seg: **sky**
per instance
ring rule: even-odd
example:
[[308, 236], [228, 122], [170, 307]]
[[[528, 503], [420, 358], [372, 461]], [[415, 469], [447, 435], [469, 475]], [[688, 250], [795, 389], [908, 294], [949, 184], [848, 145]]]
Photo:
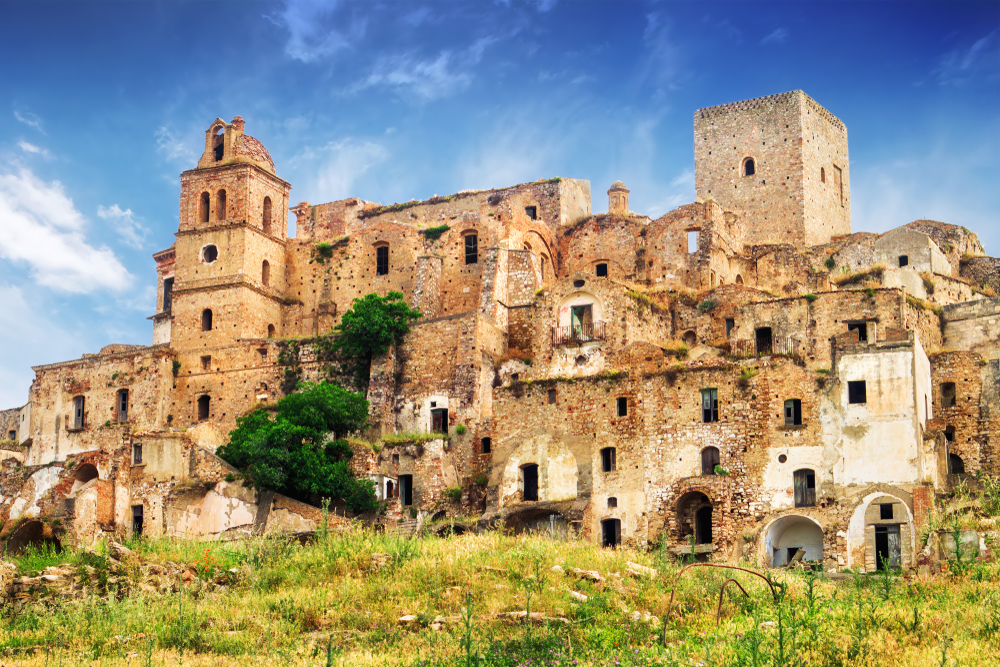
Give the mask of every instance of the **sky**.
[[25, 404], [34, 366], [72, 359], [110, 343], [150, 344], [156, 279], [152, 253], [171, 246], [178, 223], [179, 173], [195, 166], [211, 121], [243, 115], [247, 132], [268, 147], [280, 176], [293, 184], [291, 201], [318, 203], [354, 196], [384, 204], [559, 176], [587, 179], [592, 183], [594, 212], [607, 210], [606, 189], [617, 178], [629, 185], [631, 209], [655, 217], [694, 199], [692, 117], [698, 108], [801, 88], [847, 124], [849, 140], [853, 230], [880, 232], [922, 217], [960, 224], [978, 233], [989, 255], [1000, 255], [1000, 2], [661, 2], [540, 0], [403, 2], [294, 0], [223, 2], [0, 2], [0, 388], [0, 408]]

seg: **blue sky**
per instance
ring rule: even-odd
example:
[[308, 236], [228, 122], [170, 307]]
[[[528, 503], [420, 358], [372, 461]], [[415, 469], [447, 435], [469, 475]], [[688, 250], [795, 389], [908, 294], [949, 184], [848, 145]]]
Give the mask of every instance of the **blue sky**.
[[350, 196], [386, 203], [557, 176], [590, 179], [597, 213], [606, 209], [605, 189], [617, 178], [629, 184], [632, 210], [656, 216], [693, 199], [692, 116], [696, 108], [801, 88], [845, 122], [849, 131], [854, 231], [882, 231], [924, 216], [967, 226], [980, 235], [990, 255], [1000, 251], [1000, 2], [683, 3], [544, 0], [497, 2], [289, 2], [3, 2], [0, 12], [0, 407], [25, 403], [34, 365], [72, 359], [112, 342], [150, 343], [155, 290], [154, 252], [171, 245], [177, 225], [180, 171], [193, 167], [212, 119], [243, 115], [247, 130], [270, 150], [280, 175], [293, 184], [292, 201], [323, 202]]

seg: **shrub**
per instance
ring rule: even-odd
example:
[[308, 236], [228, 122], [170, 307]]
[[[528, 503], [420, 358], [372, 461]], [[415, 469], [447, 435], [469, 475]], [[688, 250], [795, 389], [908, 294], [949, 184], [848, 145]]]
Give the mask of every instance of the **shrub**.
[[925, 272], [925, 273], [920, 274], [926, 292], [929, 296], [934, 293], [935, 285], [931, 278], [931, 274]]
[[438, 240], [440, 236], [450, 229], [450, 225], [445, 224], [428, 228], [422, 231], [427, 240], [434, 241]]
[[826, 259], [824, 263], [828, 270], [832, 270], [835, 266], [836, 264], [835, 259], [831, 256]]
[[465, 426], [461, 423], [456, 425], [455, 430], [458, 435], [463, 435], [466, 431], [467, 430]]
[[409, 309], [401, 292], [390, 291], [384, 298], [372, 293], [353, 301], [351, 308], [345, 312], [340, 322], [335, 328], [339, 334], [333, 342], [333, 349], [352, 359], [355, 372], [359, 379], [367, 379], [372, 358], [385, 353], [393, 343], [398, 343], [409, 330], [409, 321], [419, 319], [422, 315], [419, 310]]
[[480, 473], [475, 477], [474, 481], [476, 485], [482, 487], [486, 487], [488, 483], [488, 477], [486, 473]]
[[460, 502], [462, 498], [463, 491], [461, 486], [455, 486], [453, 487], [449, 487], [445, 492], [446, 497], [453, 502]]
[[710, 311], [715, 308], [716, 304], [715, 300], [704, 300], [698, 304], [698, 310], [702, 313], [706, 313]]
[[811, 303], [818, 299], [817, 295], [816, 295], [812, 293], [807, 293], [804, 297], [807, 301], [807, 302]]
[[181, 362], [174, 360], [172, 363], [172, 372], [173, 376], [177, 376], [181, 367]]
[[317, 256], [321, 258], [326, 259], [332, 258], [333, 254], [333, 245], [328, 242], [321, 242], [316, 245], [316, 252]]
[[716, 475], [726, 476], [730, 475], [729, 471], [721, 467], [721, 465], [716, 464], [714, 467], [714, 471]]

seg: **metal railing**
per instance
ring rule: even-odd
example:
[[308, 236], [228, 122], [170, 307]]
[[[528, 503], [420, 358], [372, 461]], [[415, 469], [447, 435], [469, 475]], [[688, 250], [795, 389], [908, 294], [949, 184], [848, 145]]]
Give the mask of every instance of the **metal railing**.
[[605, 340], [605, 321], [596, 321], [591, 323], [582, 323], [571, 326], [563, 327], [555, 327], [553, 331], [553, 341], [554, 345], [561, 345]]
[[730, 356], [737, 358], [748, 358], [771, 355], [784, 355], [789, 356], [798, 354], [800, 342], [792, 337], [774, 338], [758, 347], [756, 340], [730, 340]]

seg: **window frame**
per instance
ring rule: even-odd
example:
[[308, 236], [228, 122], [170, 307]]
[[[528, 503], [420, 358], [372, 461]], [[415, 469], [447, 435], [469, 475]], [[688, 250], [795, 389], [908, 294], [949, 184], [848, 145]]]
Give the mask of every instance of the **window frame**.
[[477, 264], [479, 259], [478, 246], [478, 234], [473, 232], [474, 233], [468, 233], [463, 236], [464, 255], [465, 265]]
[[86, 397], [82, 395], [73, 397], [74, 409], [73, 429], [82, 429], [85, 427], [86, 405]]
[[601, 460], [601, 468], [603, 473], [608, 473], [617, 471], [617, 456], [615, 447], [609, 446], [610, 447], [605, 447], [600, 450]]
[[784, 400], [784, 426], [797, 426], [802, 425], [801, 399], [794, 398]]
[[816, 474], [814, 470], [807, 468], [802, 468], [793, 472], [793, 485], [794, 505], [796, 508], [805, 507], [816, 507]]
[[[848, 405], [867, 405], [867, 397], [866, 380], [847, 381], [848, 399]], [[855, 400], [859, 398], [861, 400]]]
[[390, 260], [390, 252], [388, 244], [381, 244], [376, 246], [375, 245], [376, 255], [376, 276], [385, 276], [389, 274]]
[[129, 397], [129, 392], [128, 388], [121, 388], [116, 391], [115, 398], [115, 421], [118, 423], [126, 423], [128, 420], [130, 404]]
[[718, 388], [704, 388], [700, 390], [701, 399], [702, 423], [714, 423], [719, 421], [718, 396]]
[[132, 465], [143, 465], [143, 458], [142, 443], [133, 443], [133, 450]]

